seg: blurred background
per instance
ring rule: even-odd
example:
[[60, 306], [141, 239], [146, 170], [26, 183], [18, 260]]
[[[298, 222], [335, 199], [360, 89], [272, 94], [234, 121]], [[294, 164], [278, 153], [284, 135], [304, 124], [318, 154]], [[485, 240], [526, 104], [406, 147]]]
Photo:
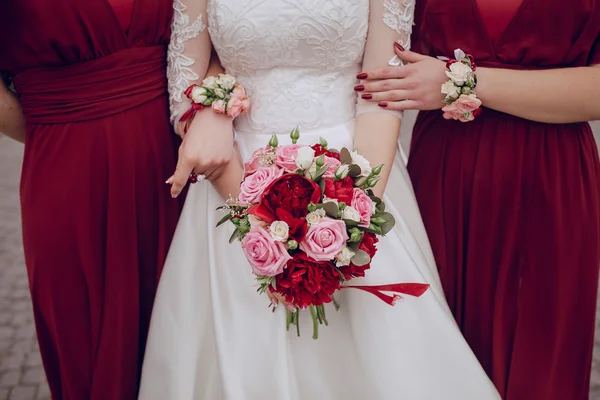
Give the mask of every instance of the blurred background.
[[[49, 400], [50, 396], [45, 380], [36, 339], [21, 240], [20, 214], [18, 189], [23, 150], [23, 146], [5, 137], [0, 135], [0, 400]], [[596, 341], [592, 379], [591, 400], [600, 400], [600, 324], [600, 318], [597, 318]], [[411, 128], [416, 113], [407, 113], [403, 124], [401, 140], [405, 149], [408, 149]], [[596, 139], [600, 142], [600, 121], [591, 124], [595, 130]], [[40, 179], [44, 179], [43, 171], [40, 171]]]

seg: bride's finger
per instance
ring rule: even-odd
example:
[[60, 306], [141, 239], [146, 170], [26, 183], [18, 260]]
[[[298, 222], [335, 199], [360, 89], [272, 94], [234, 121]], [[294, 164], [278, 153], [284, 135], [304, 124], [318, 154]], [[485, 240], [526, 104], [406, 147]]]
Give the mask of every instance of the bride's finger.
[[373, 102], [388, 101], [402, 101], [407, 99], [411, 97], [409, 91], [405, 90], [392, 90], [384, 92], [366, 93], [361, 94], [361, 98], [367, 101]]
[[411, 72], [411, 66], [402, 66], [396, 67], [392, 66], [388, 66], [372, 70], [372, 71], [361, 72], [361, 73], [357, 75], [357, 79], [370, 81], [374, 80], [387, 79], [401, 79], [407, 77]]
[[172, 183], [171, 190], [171, 195], [174, 199], [179, 195], [187, 183], [192, 172], [194, 167], [191, 162], [187, 162], [184, 158], [175, 172]]

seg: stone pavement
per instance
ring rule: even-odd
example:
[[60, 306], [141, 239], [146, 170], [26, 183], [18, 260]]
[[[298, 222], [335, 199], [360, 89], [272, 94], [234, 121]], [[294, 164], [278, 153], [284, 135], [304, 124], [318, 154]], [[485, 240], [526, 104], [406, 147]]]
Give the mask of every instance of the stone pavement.
[[[0, 400], [50, 400], [49, 393], [43, 372], [39, 351], [35, 338], [35, 332], [22, 251], [18, 189], [18, 183], [22, 158], [22, 146], [0, 135]], [[600, 400], [600, 329], [597, 329], [596, 352], [594, 359], [594, 368], [591, 400]]]

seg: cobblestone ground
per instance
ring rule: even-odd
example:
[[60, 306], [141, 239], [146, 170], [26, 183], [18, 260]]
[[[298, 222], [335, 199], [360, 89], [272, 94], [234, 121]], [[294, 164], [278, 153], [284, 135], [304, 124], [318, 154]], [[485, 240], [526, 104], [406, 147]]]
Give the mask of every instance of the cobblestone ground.
[[[22, 154], [22, 146], [0, 135], [0, 400], [49, 400], [50, 396], [43, 372], [39, 351], [36, 340], [21, 241], [20, 216], [18, 194], [18, 184]], [[600, 400], [600, 328], [597, 328], [596, 350], [594, 358], [594, 367], [591, 400]], [[596, 130], [600, 132], [599, 123]], [[596, 327], [600, 327], [600, 319]]]

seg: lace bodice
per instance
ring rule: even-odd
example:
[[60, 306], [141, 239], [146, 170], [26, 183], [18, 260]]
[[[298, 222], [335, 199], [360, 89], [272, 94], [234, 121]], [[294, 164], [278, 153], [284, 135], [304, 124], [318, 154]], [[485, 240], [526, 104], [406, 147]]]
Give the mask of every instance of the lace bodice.
[[[378, 35], [377, 46], [386, 46], [383, 50], [371, 51], [371, 55], [381, 53], [384, 58], [377, 56], [372, 66], [384, 65], [393, 55], [392, 41], [397, 40], [408, 48], [415, 0], [294, 0], [175, 0], [175, 18], [173, 26], [173, 43], [170, 49], [169, 70], [172, 111], [177, 120], [177, 103], [182, 101], [181, 94], [192, 81], [203, 75], [195, 66], [191, 57], [187, 55], [191, 33], [201, 37], [203, 31], [202, 12], [196, 4], [206, 2], [206, 22], [212, 43], [224, 68], [245, 86], [251, 99], [251, 111], [235, 120], [237, 132], [283, 133], [298, 125], [304, 130], [325, 127], [345, 122], [354, 117], [357, 109], [357, 100], [353, 88], [356, 83], [356, 76], [362, 67], [367, 36]], [[373, 27], [373, 17], [386, 31]], [[195, 13], [191, 12], [192, 5], [196, 8]], [[192, 29], [195, 20], [196, 29]]]

